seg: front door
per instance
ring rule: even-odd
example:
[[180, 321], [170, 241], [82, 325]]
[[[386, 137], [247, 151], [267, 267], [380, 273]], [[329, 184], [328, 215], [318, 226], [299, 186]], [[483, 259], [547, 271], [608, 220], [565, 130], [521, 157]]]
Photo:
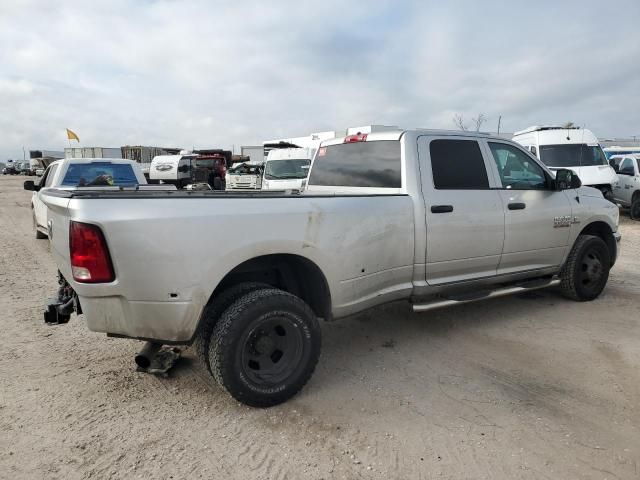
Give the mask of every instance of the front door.
[[614, 198], [624, 205], [626, 206], [630, 206], [632, 198], [633, 192], [639, 189], [640, 187], [638, 180], [635, 162], [633, 158], [627, 157], [619, 164], [618, 177], [618, 182], [614, 191]]
[[424, 136], [418, 140], [423, 193], [425, 199], [427, 239], [426, 260], [426, 281], [431, 285], [435, 285], [495, 276], [503, 246], [504, 232], [504, 215], [498, 191], [493, 189], [493, 177], [488, 174], [488, 166], [477, 140], [461, 137], [436, 138]]
[[498, 141], [488, 141], [486, 147], [493, 159], [494, 172], [500, 183], [499, 192], [502, 202], [505, 220], [505, 236], [502, 256], [498, 269], [498, 275], [559, 266], [569, 245], [570, 227], [573, 221], [571, 201], [571, 195], [564, 191], [556, 191], [550, 177], [532, 156], [519, 147]]

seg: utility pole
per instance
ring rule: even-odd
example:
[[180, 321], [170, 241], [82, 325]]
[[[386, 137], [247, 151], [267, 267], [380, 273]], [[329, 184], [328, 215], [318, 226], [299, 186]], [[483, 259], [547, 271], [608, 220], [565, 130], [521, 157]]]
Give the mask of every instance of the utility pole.
[[24, 146], [22, 147], [23, 153], [23, 163], [26, 159], [26, 154]]
[[501, 116], [500, 114], [498, 121], [497, 133], [499, 136], [500, 131], [501, 121]]

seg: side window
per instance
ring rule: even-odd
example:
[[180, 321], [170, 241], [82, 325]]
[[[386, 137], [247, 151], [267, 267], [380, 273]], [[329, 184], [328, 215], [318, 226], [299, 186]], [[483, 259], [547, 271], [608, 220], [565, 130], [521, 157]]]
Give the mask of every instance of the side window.
[[45, 182], [44, 186], [47, 187], [51, 186], [54, 177], [57, 169], [59, 165], [54, 165], [50, 167], [49, 172], [45, 181]]
[[434, 186], [437, 189], [446, 189], [459, 190], [463, 189], [476, 190], [489, 189], [489, 184], [486, 168], [478, 142], [474, 140], [443, 140], [431, 140], [430, 147], [430, 152]]
[[547, 189], [547, 181], [543, 169], [538, 165], [527, 155], [519, 149], [511, 145], [499, 143], [488, 142], [501, 179], [503, 188], [510, 189]]
[[530, 150], [533, 155], [536, 156], [537, 156], [537, 150], [536, 146], [531, 146]]
[[619, 170], [623, 170], [626, 168], [633, 170], [634, 168], [633, 164], [632, 159], [628, 158], [624, 158], [622, 162], [620, 163]]
[[636, 159], [636, 168], [637, 166], [636, 172], [640, 172], [640, 159]]
[[51, 169], [51, 167], [47, 167], [44, 172], [38, 184], [41, 188], [44, 187], [46, 182], [49, 177], [49, 173]]

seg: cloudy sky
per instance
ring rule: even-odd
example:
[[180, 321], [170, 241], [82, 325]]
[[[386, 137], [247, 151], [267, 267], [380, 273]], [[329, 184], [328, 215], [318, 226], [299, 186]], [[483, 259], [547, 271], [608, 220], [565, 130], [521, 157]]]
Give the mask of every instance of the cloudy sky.
[[436, 128], [454, 128], [452, 117], [457, 112], [469, 119], [481, 112], [489, 119], [483, 130], [494, 131], [502, 114], [502, 130], [512, 132], [532, 124], [572, 121], [593, 130], [600, 137], [640, 135], [640, 2], [636, 0], [607, 2], [571, 1], [505, 2], [489, 1], [369, 1], [365, 2], [284, 0], [276, 2], [135, 0], [83, 1], [0, 0], [0, 160], [22, 157], [22, 149], [61, 149], [67, 145], [65, 126], [79, 134], [82, 146], [118, 146], [128, 144], [192, 147], [226, 147], [255, 144], [263, 140], [375, 123]]

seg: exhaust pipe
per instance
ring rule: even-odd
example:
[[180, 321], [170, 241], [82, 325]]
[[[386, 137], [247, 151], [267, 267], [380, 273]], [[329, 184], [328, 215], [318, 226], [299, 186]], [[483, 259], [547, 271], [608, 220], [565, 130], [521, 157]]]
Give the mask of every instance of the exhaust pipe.
[[140, 368], [145, 369], [149, 368], [154, 357], [158, 352], [163, 345], [160, 343], [152, 342], [148, 341], [150, 342], [146, 342], [142, 349], [136, 354], [135, 358], [135, 362]]

